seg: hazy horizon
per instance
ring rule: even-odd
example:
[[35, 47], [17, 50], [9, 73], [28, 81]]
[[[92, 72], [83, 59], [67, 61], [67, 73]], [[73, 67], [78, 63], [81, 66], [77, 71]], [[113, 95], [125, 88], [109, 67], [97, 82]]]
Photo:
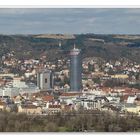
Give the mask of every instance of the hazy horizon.
[[38, 33], [30, 34], [32, 33], [27, 34], [25, 33], [17, 34], [19, 33], [15, 34], [17, 33], [13, 34], [8, 34], [4, 33], [6, 34], [0, 33], [0, 35], [5, 35], [6, 36], [10, 35], [14, 36], [19, 35], [20, 36], [24, 36], [37, 35], [60, 35], [58, 34], [63, 35], [83, 35], [81, 34], [85, 35], [88, 34], [86, 35], [90, 34], [101, 35], [130, 35], [135, 36], [140, 35], [140, 33], [138, 34], [126, 34], [128, 33], [124, 34], [123, 33], [121, 34], [113, 33], [111, 34], [103, 33], [105, 34], [97, 33], [78, 33], [74, 34], [73, 32], [73, 34], [65, 33]]
[[14, 35], [47, 34], [86, 34], [90, 33], [97, 34], [108, 34], [135, 35], [135, 34], [139, 35], [140, 33], [140, 9], [138, 8], [0, 8], [0, 34], [7, 35]]

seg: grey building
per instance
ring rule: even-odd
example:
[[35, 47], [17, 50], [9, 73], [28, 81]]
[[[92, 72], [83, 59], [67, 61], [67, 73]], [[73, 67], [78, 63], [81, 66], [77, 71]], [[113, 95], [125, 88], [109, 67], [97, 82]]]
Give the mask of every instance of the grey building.
[[82, 85], [82, 63], [81, 50], [76, 48], [75, 49], [75, 44], [74, 47], [70, 52], [70, 91], [81, 91]]
[[43, 70], [39, 72], [38, 71], [37, 78], [37, 86], [38, 86], [40, 90], [49, 90], [53, 88], [53, 76], [52, 71], [48, 70]]

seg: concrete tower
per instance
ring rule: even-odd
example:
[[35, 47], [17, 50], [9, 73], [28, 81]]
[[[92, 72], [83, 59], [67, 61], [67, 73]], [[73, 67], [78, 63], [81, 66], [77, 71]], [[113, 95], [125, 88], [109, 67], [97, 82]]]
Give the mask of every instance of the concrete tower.
[[82, 85], [82, 63], [81, 50], [76, 48], [74, 43], [74, 47], [70, 52], [70, 91], [81, 91]]
[[40, 72], [38, 72], [37, 77], [37, 85], [40, 89], [41, 90], [49, 90], [53, 88], [53, 76], [51, 71], [49, 70], [43, 70]]

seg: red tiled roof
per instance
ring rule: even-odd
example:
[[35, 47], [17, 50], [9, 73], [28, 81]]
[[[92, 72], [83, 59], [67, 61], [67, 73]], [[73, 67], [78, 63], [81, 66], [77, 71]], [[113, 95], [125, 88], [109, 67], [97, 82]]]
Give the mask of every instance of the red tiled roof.
[[68, 111], [74, 108], [70, 105], [65, 105], [64, 107], [65, 108], [63, 109]]
[[101, 90], [107, 93], [111, 92], [111, 88], [106, 87], [102, 87]]
[[63, 93], [59, 96], [76, 96], [81, 95], [81, 93]]
[[33, 98], [33, 96], [38, 97], [42, 97], [48, 95], [48, 92], [44, 91], [40, 91], [42, 92], [33, 93], [32, 96]]
[[50, 95], [47, 95], [42, 97], [43, 101], [51, 101], [55, 98], [54, 97]]
[[122, 101], [126, 101], [127, 100], [129, 95], [128, 94], [121, 97], [121, 99]]

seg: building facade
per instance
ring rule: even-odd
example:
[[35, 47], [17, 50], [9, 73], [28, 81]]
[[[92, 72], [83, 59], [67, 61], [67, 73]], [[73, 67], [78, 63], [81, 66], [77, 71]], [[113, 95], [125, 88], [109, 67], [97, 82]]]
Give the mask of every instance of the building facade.
[[53, 88], [53, 75], [51, 71], [49, 70], [43, 70], [37, 74], [37, 86], [38, 86], [40, 90], [49, 90]]

